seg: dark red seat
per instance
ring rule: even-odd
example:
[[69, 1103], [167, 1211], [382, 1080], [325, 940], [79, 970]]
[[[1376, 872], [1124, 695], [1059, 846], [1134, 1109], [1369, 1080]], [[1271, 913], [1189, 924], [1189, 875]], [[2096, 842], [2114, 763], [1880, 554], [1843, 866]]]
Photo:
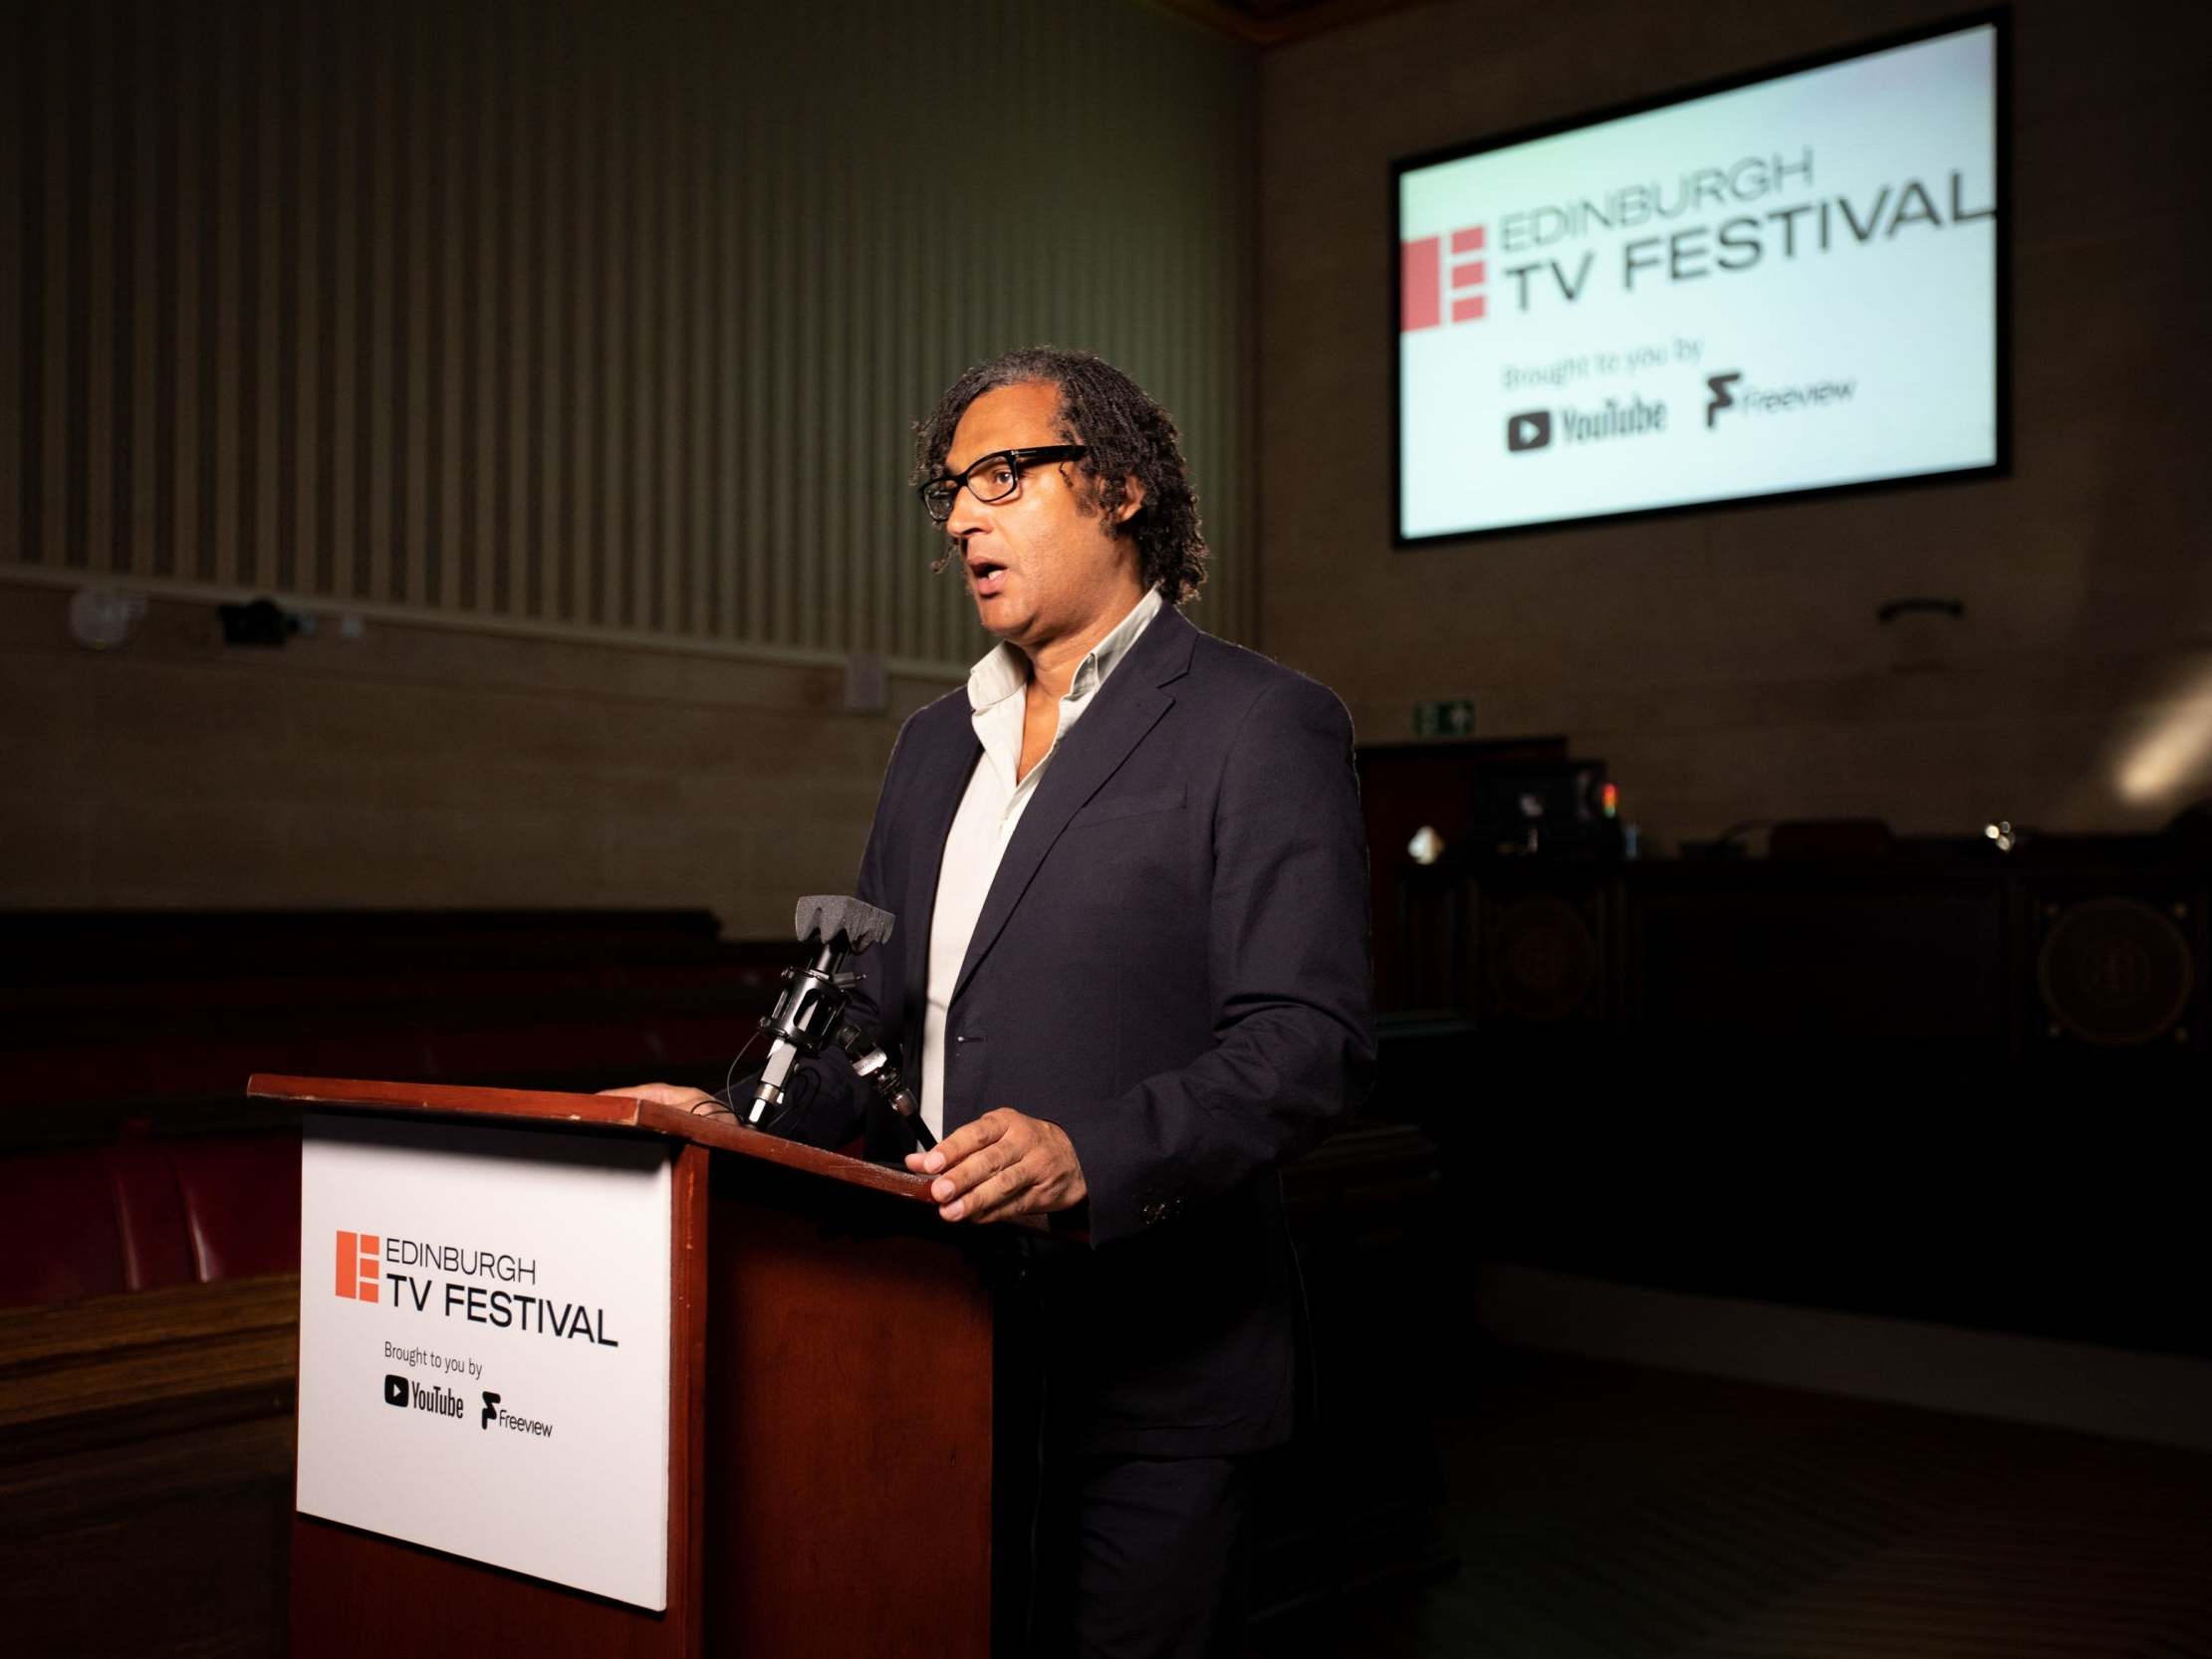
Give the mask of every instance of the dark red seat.
[[434, 1076], [444, 1081], [536, 1074], [565, 1069], [631, 1069], [653, 1064], [655, 1057], [648, 1038], [636, 1022], [550, 1022], [526, 1027], [482, 1028], [435, 1033], [429, 1042]]
[[[689, 1015], [665, 1015], [654, 1019], [646, 1029], [656, 1063], [668, 1066], [689, 1067], [731, 1062], [749, 1041], [759, 1037], [755, 1020], [734, 1014], [719, 1016]], [[756, 1056], [749, 1064], [757, 1068], [762, 1049], [756, 1044]]]
[[[77, 1299], [288, 1270], [299, 1253], [298, 1134], [275, 1112], [242, 1099], [252, 1072], [422, 1081], [514, 1081], [549, 1087], [595, 1087], [675, 1069], [703, 1075], [725, 1065], [773, 1001], [775, 979], [795, 958], [790, 941], [726, 942], [707, 911], [12, 912], [0, 921], [0, 1109], [14, 1109], [23, 1132], [0, 1153], [0, 1305]], [[55, 1148], [57, 1132], [92, 1144]]]
[[118, 1234], [122, 1248], [126, 1289], [139, 1290], [186, 1284], [198, 1279], [187, 1241], [183, 1206], [171, 1154], [172, 1143], [127, 1130], [120, 1139], [100, 1148], [110, 1176]]
[[275, 1133], [183, 1139], [168, 1143], [194, 1277], [201, 1283], [295, 1270], [300, 1259], [300, 1139], [296, 1133]]
[[99, 1146], [32, 1151], [0, 1159], [0, 1304], [11, 1305], [94, 1297], [190, 1283], [195, 1277], [178, 1186], [166, 1143], [128, 1132], [119, 1140]]
[[299, 1138], [296, 1132], [276, 1132], [159, 1139], [131, 1133], [106, 1145], [26, 1152], [0, 1159], [0, 1305], [25, 1305], [287, 1271], [299, 1263]]
[[102, 1148], [74, 1148], [0, 1158], [0, 1305], [19, 1305], [116, 1294], [129, 1289], [111, 1174]]

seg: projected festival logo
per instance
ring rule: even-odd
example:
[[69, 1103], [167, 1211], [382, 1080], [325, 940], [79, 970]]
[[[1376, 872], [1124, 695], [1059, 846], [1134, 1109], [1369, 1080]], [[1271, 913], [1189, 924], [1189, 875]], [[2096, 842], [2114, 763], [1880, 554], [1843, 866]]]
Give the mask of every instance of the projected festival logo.
[[1404, 161], [1396, 171], [1397, 539], [1405, 542], [1999, 466], [2002, 242], [1996, 24], [1971, 23], [1571, 125]]
[[[1994, 208], [1968, 188], [1960, 169], [1932, 183], [1916, 177], [1887, 181], [1857, 198], [1846, 193], [1661, 232], [1620, 239], [1615, 260], [1600, 273], [1598, 251], [1507, 265], [1509, 309], [1523, 315], [1550, 303], [1570, 307], [1586, 296], [1595, 273], [1625, 295], [1798, 261], [1852, 247], [1885, 247], [1902, 232], [1921, 226], [1937, 231], [1995, 217]], [[1748, 156], [1725, 168], [1709, 166], [1684, 175], [1674, 187], [1640, 184], [1612, 188], [1594, 199], [1506, 214], [1501, 248], [1509, 254], [1660, 224], [1709, 204], [1719, 209], [1756, 200], [1814, 176], [1813, 150], [1795, 158]], [[1488, 315], [1488, 228], [1478, 224], [1400, 243], [1400, 333], [1409, 334], [1443, 326], [1447, 315], [1451, 324], [1479, 323]]]
[[1487, 312], [1487, 261], [1482, 256], [1486, 243], [1486, 227], [1477, 224], [1452, 231], [1449, 235], [1420, 238], [1401, 243], [1401, 332], [1412, 332], [1441, 325], [1447, 273], [1442, 251], [1448, 240], [1453, 263], [1449, 267], [1450, 317], [1454, 324], [1482, 321]]

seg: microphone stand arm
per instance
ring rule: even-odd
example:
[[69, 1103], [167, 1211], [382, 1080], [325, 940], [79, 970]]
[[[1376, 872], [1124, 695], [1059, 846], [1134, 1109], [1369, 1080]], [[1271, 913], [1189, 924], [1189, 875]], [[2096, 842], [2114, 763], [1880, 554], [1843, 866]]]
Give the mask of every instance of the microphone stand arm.
[[922, 1149], [926, 1150], [935, 1145], [935, 1138], [918, 1114], [918, 1103], [910, 1089], [906, 1087], [896, 1066], [891, 1065], [883, 1048], [859, 1027], [849, 1023], [840, 1025], [835, 1041], [852, 1063], [856, 1074], [867, 1080], [884, 1100], [911, 1125]]

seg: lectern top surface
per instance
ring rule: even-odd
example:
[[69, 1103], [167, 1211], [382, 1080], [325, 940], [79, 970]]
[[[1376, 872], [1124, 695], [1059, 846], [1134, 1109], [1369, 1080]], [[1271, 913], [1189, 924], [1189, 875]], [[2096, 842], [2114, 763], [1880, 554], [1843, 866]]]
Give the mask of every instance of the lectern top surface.
[[469, 1118], [500, 1118], [549, 1125], [639, 1130], [689, 1141], [722, 1152], [813, 1173], [835, 1181], [929, 1205], [928, 1178], [762, 1133], [729, 1119], [696, 1115], [627, 1095], [509, 1089], [381, 1080], [323, 1078], [257, 1073], [248, 1080], [247, 1093], [253, 1097], [291, 1101], [326, 1109], [411, 1112]]

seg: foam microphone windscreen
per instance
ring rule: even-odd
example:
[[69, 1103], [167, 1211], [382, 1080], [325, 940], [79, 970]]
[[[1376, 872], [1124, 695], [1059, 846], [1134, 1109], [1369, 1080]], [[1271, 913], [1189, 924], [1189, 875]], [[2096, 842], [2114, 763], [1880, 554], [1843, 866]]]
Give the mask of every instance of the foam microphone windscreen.
[[846, 895], [812, 895], [799, 899], [795, 915], [796, 937], [803, 941], [814, 937], [827, 941], [844, 932], [850, 950], [857, 953], [892, 937], [894, 915]]

